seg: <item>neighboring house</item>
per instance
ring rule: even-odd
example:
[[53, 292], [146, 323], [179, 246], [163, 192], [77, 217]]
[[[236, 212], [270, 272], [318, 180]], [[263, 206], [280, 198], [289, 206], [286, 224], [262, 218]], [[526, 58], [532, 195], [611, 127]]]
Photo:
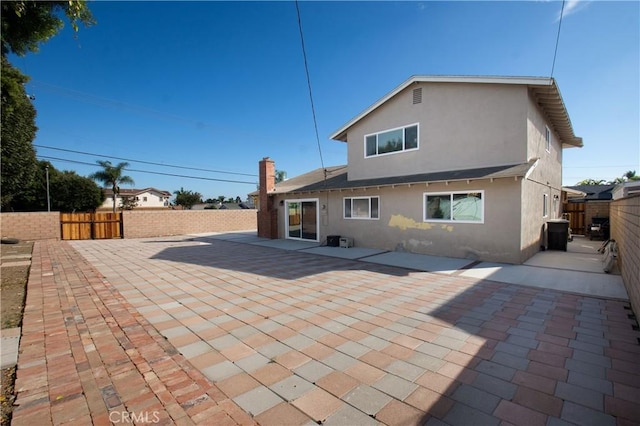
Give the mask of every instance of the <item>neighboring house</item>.
[[564, 212], [568, 213], [573, 234], [587, 235], [591, 224], [602, 220], [609, 217], [610, 203], [613, 198], [613, 191], [616, 185], [612, 184], [604, 185], [580, 185], [564, 187], [563, 189], [566, 193], [566, 202], [563, 207]]
[[562, 150], [569, 147], [582, 147], [582, 139], [574, 135], [568, 114], [555, 80], [547, 78], [413, 76], [334, 132], [331, 139], [347, 143], [348, 165], [316, 170], [274, 185], [275, 165], [268, 157], [260, 162], [258, 233], [264, 237], [306, 240], [318, 242], [335, 241], [336, 236], [352, 238], [356, 246], [520, 264], [545, 246], [545, 227], [548, 220], [559, 218], [561, 214]]
[[[121, 188], [119, 193], [116, 197], [116, 207], [119, 209], [122, 205], [122, 199], [126, 197], [132, 197], [136, 202], [136, 209], [141, 208], [167, 208], [170, 204], [171, 193], [153, 188], [137, 189], [127, 189]], [[113, 190], [110, 188], [103, 188], [105, 199], [100, 209], [113, 209]]]
[[640, 181], [629, 181], [623, 183], [617, 184], [612, 191], [612, 196], [613, 200], [616, 200], [627, 197], [640, 194]]

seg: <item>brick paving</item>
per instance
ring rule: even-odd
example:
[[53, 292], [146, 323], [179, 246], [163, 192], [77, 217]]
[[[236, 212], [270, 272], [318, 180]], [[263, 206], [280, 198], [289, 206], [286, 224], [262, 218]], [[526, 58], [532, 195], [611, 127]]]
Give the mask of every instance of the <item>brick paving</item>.
[[640, 423], [640, 335], [627, 302], [425, 272], [205, 238], [178, 237], [157, 239], [35, 243], [18, 366], [16, 424], [107, 424], [122, 413], [156, 415], [161, 423], [300, 425], [322, 422], [331, 425], [368, 425], [568, 424], [627, 425]]

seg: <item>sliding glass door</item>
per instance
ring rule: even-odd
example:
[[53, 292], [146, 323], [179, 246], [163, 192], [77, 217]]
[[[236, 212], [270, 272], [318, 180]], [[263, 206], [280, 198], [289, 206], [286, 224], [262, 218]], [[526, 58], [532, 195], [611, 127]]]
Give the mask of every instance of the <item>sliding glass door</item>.
[[286, 210], [286, 234], [287, 238], [305, 240], [318, 241], [318, 224], [319, 220], [318, 203], [318, 199], [312, 199], [308, 200], [291, 200], [285, 202]]

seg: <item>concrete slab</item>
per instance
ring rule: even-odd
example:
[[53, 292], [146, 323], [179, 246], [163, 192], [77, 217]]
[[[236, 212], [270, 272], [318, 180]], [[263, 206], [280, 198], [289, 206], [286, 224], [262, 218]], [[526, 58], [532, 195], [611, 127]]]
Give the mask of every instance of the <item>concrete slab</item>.
[[387, 252], [384, 250], [367, 248], [357, 247], [346, 248], [322, 246], [307, 249], [303, 250], [306, 252], [321, 255], [354, 260], [372, 256]]
[[365, 262], [375, 263], [412, 269], [428, 272], [434, 272], [451, 275], [473, 262], [468, 259], [462, 259], [437, 256], [424, 255], [402, 252], [388, 252], [383, 254], [368, 257], [361, 260]]
[[246, 231], [239, 231], [219, 233], [209, 233], [189, 234], [199, 240], [219, 240], [235, 242], [248, 243], [260, 241], [267, 241], [267, 239], [261, 238], [257, 236], [257, 230], [248, 230]]
[[1, 350], [0, 359], [1, 368], [7, 368], [17, 365], [18, 351], [21, 333], [21, 328], [17, 328], [3, 329], [0, 332], [0, 347]]
[[263, 239], [259, 241], [249, 243], [255, 245], [266, 247], [275, 248], [294, 251], [303, 250], [320, 246], [320, 242], [310, 242], [294, 240], [282, 239]]
[[601, 273], [584, 272], [524, 265], [511, 265], [483, 262], [474, 267], [461, 273], [461, 275], [470, 278], [491, 280], [506, 283], [542, 288], [546, 288], [592, 296], [628, 300], [628, 295], [620, 276]]

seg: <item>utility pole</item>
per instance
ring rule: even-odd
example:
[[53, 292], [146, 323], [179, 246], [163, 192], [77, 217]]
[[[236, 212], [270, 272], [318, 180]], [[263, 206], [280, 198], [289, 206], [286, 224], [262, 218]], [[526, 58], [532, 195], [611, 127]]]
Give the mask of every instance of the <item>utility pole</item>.
[[47, 199], [47, 211], [50, 212], [50, 197], [49, 178], [49, 168], [47, 164], [46, 169], [46, 179]]

